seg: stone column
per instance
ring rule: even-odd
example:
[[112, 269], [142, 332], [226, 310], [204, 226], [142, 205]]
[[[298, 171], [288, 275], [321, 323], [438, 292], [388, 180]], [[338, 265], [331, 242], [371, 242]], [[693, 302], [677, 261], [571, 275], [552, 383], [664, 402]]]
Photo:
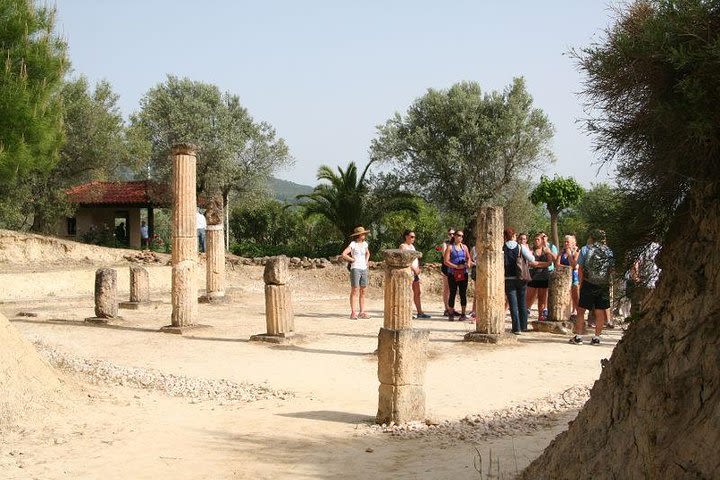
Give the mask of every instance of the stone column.
[[538, 331], [561, 334], [565, 334], [570, 333], [571, 326], [568, 322], [572, 303], [571, 293], [572, 277], [572, 267], [561, 264], [550, 273], [548, 295], [548, 316], [547, 321], [532, 321], [533, 330]]
[[195, 146], [182, 144], [173, 146], [172, 153], [172, 289], [171, 297], [172, 303], [172, 314], [171, 325], [161, 330], [176, 333], [182, 333], [185, 328], [195, 326], [197, 317], [197, 287], [196, 283], [197, 267], [197, 247], [196, 214], [197, 210], [196, 195], [196, 165]]
[[250, 336], [250, 341], [263, 341], [273, 343], [286, 343], [294, 334], [294, 318], [290, 288], [287, 284], [289, 280], [289, 258], [283, 255], [270, 258], [265, 265], [263, 279], [265, 283], [265, 303], [267, 333]]
[[476, 331], [465, 334], [465, 340], [484, 343], [497, 343], [501, 341], [512, 341], [513, 338], [505, 333], [505, 312], [504, 267], [503, 237], [504, 219], [502, 207], [485, 206], [478, 211], [476, 227], [476, 247], [477, 257], [475, 289], [476, 313]]
[[205, 214], [207, 222], [205, 246], [206, 256], [206, 293], [198, 300], [203, 303], [225, 303], [228, 299], [225, 295], [225, 256], [222, 197], [214, 196], [209, 205]]
[[145, 268], [138, 266], [130, 266], [130, 300], [127, 302], [121, 302], [119, 305], [120, 308], [129, 309], [137, 309], [144, 304], [149, 303], [149, 276], [148, 272]]
[[425, 405], [424, 378], [427, 362], [427, 348], [430, 331], [411, 329], [412, 309], [412, 273], [410, 269], [413, 259], [421, 257], [421, 253], [409, 250], [384, 250], [385, 277], [384, 310], [384, 326], [380, 329], [378, 339], [378, 378], [380, 382], [378, 409], [375, 423], [382, 424], [403, 424], [408, 422], [425, 420]]
[[108, 268], [103, 268], [96, 271], [94, 301], [95, 299], [95, 317], [91, 317], [84, 319], [88, 322], [99, 323], [106, 323], [111, 319], [121, 319], [118, 315], [117, 288], [117, 270]]

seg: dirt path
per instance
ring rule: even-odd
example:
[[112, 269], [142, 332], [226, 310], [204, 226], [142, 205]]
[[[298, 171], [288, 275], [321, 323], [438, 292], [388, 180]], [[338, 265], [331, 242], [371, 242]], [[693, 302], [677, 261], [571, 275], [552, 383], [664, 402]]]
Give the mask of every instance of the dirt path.
[[[250, 335], [265, 332], [261, 268], [249, 267], [229, 274], [233, 303], [222, 307], [201, 305], [199, 322], [213, 327], [185, 337], [155, 332], [170, 321], [168, 292], [154, 292], [155, 299], [164, 302], [151, 309], [121, 312], [125, 320], [112, 327], [87, 326], [81, 321], [92, 314], [91, 299], [65, 298], [0, 304], [0, 309], [26, 337], [40, 342], [39, 347], [79, 361], [98, 362], [123, 369], [131, 367], [181, 377], [261, 385], [293, 394], [248, 402], [233, 400], [201, 400], [105, 382], [94, 385], [95, 377], [64, 372], [67, 395], [39, 424], [20, 421], [26, 429], [7, 432], [0, 440], [0, 477], [5, 478], [170, 478], [404, 478], [480, 478], [472, 465], [476, 447], [483, 455], [486, 469], [490, 448], [508, 478], [536, 457], [575, 412], [562, 404], [562, 393], [573, 386], [589, 386], [599, 376], [601, 359], [609, 357], [620, 331], [611, 331], [605, 344], [597, 347], [567, 345], [566, 338], [542, 334], [524, 334], [516, 346], [497, 347], [462, 343], [462, 335], [475, 325], [433, 319], [414, 323], [417, 327], [431, 329], [430, 358], [425, 382], [428, 417], [441, 425], [413, 439], [410, 432], [383, 433], [372, 424], [377, 407], [377, 332], [382, 323], [382, 294], [379, 288], [370, 289], [371, 320], [353, 321], [347, 318], [345, 273], [341, 268], [297, 272], [293, 286], [297, 330], [305, 339], [294, 346], [270, 346], [247, 341]], [[532, 425], [510, 430], [496, 438], [474, 433], [460, 420], [469, 415], [489, 416], [498, 411], [509, 427], [519, 422], [506, 409], [534, 403], [539, 412]], [[439, 314], [442, 305], [429, 293], [424, 302], [429, 313]], [[548, 414], [543, 408], [556, 401], [559, 412]], [[39, 314], [33, 318], [15, 317], [20, 310]]]

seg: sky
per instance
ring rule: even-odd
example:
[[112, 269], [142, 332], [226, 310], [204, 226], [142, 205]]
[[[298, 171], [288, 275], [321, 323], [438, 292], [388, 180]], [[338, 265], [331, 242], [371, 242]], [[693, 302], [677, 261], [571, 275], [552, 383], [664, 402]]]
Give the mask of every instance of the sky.
[[120, 97], [119, 104], [125, 117], [138, 110], [141, 97], [170, 74], [217, 85], [220, 89], [238, 95], [255, 120], [269, 122], [289, 146], [295, 165], [277, 173], [277, 177], [307, 185], [316, 185], [315, 173], [320, 165], [345, 166], [351, 161], [364, 166], [376, 128], [397, 112], [402, 113], [429, 88], [445, 89], [460, 81], [477, 81], [484, 91], [503, 90], [516, 76], [524, 76], [535, 105], [545, 111], [556, 130], [551, 146], [557, 160], [534, 174], [573, 176], [583, 185], [612, 180], [612, 166], [601, 166], [581, 120], [586, 117], [579, 93], [584, 78], [568, 52], [603, 40], [603, 30], [612, 23], [613, 13], [604, 0], [428, 1], [424, 0], [306, 1], [134, 0], [56, 0], [58, 33], [67, 40], [74, 75], [84, 75], [92, 82], [107, 79]]

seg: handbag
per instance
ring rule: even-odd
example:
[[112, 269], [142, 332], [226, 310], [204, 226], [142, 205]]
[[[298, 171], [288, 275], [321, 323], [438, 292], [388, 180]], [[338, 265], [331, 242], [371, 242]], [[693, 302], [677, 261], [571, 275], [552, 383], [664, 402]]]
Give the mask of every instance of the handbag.
[[516, 260], [516, 267], [517, 275], [518, 279], [522, 280], [529, 283], [532, 279], [530, 272], [529, 265], [527, 261], [522, 254], [521, 247], [522, 246], [518, 245], [518, 252]]
[[460, 282], [465, 280], [467, 279], [467, 275], [466, 271], [463, 267], [462, 269], [454, 269], [453, 272], [453, 277], [456, 282]]

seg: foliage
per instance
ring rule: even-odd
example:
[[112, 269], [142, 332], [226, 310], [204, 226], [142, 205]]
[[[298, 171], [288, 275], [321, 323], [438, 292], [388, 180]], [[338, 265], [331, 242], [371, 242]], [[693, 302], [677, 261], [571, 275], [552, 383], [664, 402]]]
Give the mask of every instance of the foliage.
[[409, 182], [414, 191], [446, 211], [455, 213], [463, 218], [466, 225], [473, 224], [477, 209], [485, 202], [492, 201], [514, 180], [529, 176], [530, 171], [553, 159], [548, 145], [554, 129], [543, 112], [532, 106], [532, 98], [527, 91], [523, 78], [517, 78], [502, 92], [482, 93], [480, 86], [474, 82], [459, 83], [446, 90], [431, 89], [411, 105], [404, 117], [398, 113], [383, 125], [377, 127], [378, 135], [371, 145], [372, 159], [392, 162], [398, 176]]
[[557, 175], [552, 179], [542, 176], [540, 182], [532, 192], [529, 199], [535, 204], [545, 204], [550, 215], [551, 225], [551, 238], [555, 245], [559, 245], [558, 232], [558, 216], [564, 210], [576, 204], [582, 197], [584, 190], [573, 178], [569, 177], [565, 178]]
[[62, 113], [59, 92], [68, 63], [65, 42], [53, 33], [55, 21], [55, 9], [38, 6], [31, 0], [1, 0], [0, 5], [0, 56], [5, 64], [0, 73], [0, 163], [0, 184], [12, 186], [23, 177], [50, 169], [57, 160], [62, 140]]
[[241, 104], [238, 96], [222, 92], [214, 85], [169, 75], [165, 82], [150, 89], [140, 101], [140, 111], [131, 116], [131, 133], [134, 138], [145, 141], [148, 156], [138, 170], [145, 176], [158, 179], [168, 178], [170, 171], [169, 154], [172, 146], [179, 143], [189, 143], [197, 145], [197, 173], [198, 193], [208, 195], [222, 193], [226, 205], [231, 191], [238, 195], [253, 195], [264, 189], [268, 177], [276, 170], [291, 163], [292, 159], [284, 140], [276, 137], [276, 131], [266, 122], [255, 122], [248, 112]]
[[414, 200], [417, 207], [417, 212], [405, 211], [390, 212], [384, 215], [370, 239], [371, 250], [376, 258], [380, 258], [382, 250], [398, 248], [399, 244], [404, 241], [403, 234], [405, 230], [412, 230], [416, 233], [415, 249], [423, 253], [422, 262], [434, 262], [439, 261], [439, 257], [434, 247], [439, 244], [445, 239], [447, 230], [436, 207], [429, 204], [417, 196]]
[[359, 176], [357, 166], [351, 161], [345, 171], [339, 166], [337, 174], [327, 166], [320, 166], [317, 175], [318, 180], [328, 182], [318, 184], [310, 194], [297, 196], [299, 200], [306, 200], [302, 205], [306, 218], [317, 216], [324, 218], [335, 226], [337, 238], [345, 240], [359, 224], [367, 228], [376, 225], [385, 214], [395, 211], [403, 211], [417, 212], [417, 205], [412, 194], [398, 189], [378, 177], [372, 186], [367, 176], [370, 162]]
[[718, 182], [720, 170], [720, 91], [717, 87], [720, 82], [720, 6], [716, 0], [647, 0], [633, 3], [608, 32], [603, 42], [574, 53], [587, 76], [584, 91], [588, 110], [598, 115], [588, 121], [588, 127], [595, 136], [596, 148], [604, 154], [604, 161], [615, 161], [621, 188], [627, 197], [623, 213], [623, 237], [629, 249], [662, 239], [673, 216], [690, 191], [698, 192]]
[[542, 230], [546, 230], [548, 225], [547, 214], [542, 208], [534, 204], [530, 200], [530, 195], [532, 188], [532, 183], [526, 180], [517, 179], [513, 181], [503, 189], [503, 193], [498, 197], [497, 202], [504, 210], [504, 225], [512, 227], [519, 233], [536, 232]]

